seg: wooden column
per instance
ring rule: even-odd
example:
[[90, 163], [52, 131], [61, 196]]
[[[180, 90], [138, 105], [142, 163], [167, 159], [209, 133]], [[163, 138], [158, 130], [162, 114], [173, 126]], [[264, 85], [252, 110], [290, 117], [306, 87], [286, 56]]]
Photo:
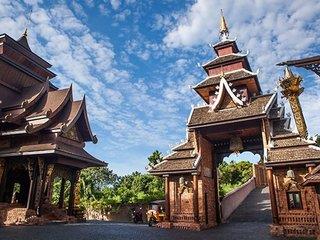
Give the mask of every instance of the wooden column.
[[309, 164], [306, 164], [306, 168], [307, 167], [309, 173], [311, 173], [311, 172], [315, 167], [316, 165], [313, 163]]
[[60, 192], [59, 195], [59, 199], [58, 206], [59, 208], [63, 208], [64, 204], [64, 198], [65, 186], [66, 180], [67, 179], [63, 178], [61, 180]]
[[0, 159], [0, 187], [2, 183], [2, 180], [4, 174], [5, 166], [5, 160], [1, 158]]
[[43, 194], [44, 184], [46, 176], [46, 166], [45, 159], [38, 157], [38, 175], [36, 188], [36, 192], [35, 194], [36, 196], [34, 201], [35, 207], [37, 211], [37, 215], [40, 216], [41, 214], [41, 208], [43, 201]]
[[68, 210], [68, 215], [72, 215], [73, 214], [74, 204], [74, 196], [75, 186], [75, 182], [74, 178], [69, 182], [71, 182], [70, 191], [69, 197]]
[[166, 221], [170, 221], [170, 194], [169, 179], [169, 175], [165, 175], [163, 176], [165, 179], [165, 210], [166, 214], [165, 215], [165, 219]]
[[273, 176], [273, 172], [272, 168], [268, 167], [270, 168], [266, 168], [267, 174], [268, 183], [269, 185], [270, 197], [272, 212], [273, 222], [274, 224], [278, 224], [279, 223], [278, 218], [278, 211], [277, 207], [276, 196], [275, 192]]
[[0, 202], [3, 201], [4, 201], [4, 195], [3, 197], [5, 190], [5, 185], [6, 183], [5, 178], [4, 176], [6, 175], [5, 171], [6, 173], [5, 159], [0, 158]]
[[261, 129], [263, 145], [263, 154], [262, 159], [263, 161], [261, 162], [266, 162], [267, 152], [269, 148], [269, 124], [267, 119], [262, 119], [262, 124]]
[[69, 215], [73, 215], [74, 213], [75, 202], [76, 188], [77, 183], [79, 180], [80, 174], [80, 170], [75, 170], [77, 171], [74, 171], [72, 178], [70, 182], [71, 182], [70, 191], [69, 202], [68, 209], [68, 213]]
[[199, 220], [199, 210], [198, 193], [198, 176], [196, 172], [194, 175], [193, 173], [193, 191], [194, 197], [193, 195], [194, 199], [193, 199], [194, 201], [194, 217], [196, 222], [200, 221]]
[[33, 204], [35, 183], [34, 178], [35, 180], [35, 163], [34, 159], [29, 159], [28, 162], [28, 170], [30, 182], [29, 190], [28, 195], [27, 204], [26, 208], [29, 209], [33, 207]]

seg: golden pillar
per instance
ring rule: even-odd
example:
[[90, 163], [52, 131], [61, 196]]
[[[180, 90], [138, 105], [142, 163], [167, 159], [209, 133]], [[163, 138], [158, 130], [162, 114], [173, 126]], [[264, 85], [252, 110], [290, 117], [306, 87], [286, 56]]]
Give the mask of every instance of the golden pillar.
[[298, 131], [301, 138], [305, 138], [306, 139], [308, 135], [307, 128], [303, 114], [299, 99], [299, 95], [303, 92], [304, 88], [302, 87], [301, 86], [302, 79], [300, 76], [296, 75], [293, 74], [289, 67], [286, 67], [284, 73], [284, 77], [282, 77], [279, 81], [282, 91], [283, 96], [287, 98], [290, 104]]

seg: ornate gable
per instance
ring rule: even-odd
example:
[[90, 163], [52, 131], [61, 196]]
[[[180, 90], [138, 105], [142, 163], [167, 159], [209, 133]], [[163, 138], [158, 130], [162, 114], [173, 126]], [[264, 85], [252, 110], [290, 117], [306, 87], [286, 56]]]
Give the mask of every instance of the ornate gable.
[[61, 135], [64, 137], [78, 142], [82, 141], [80, 140], [81, 138], [77, 129], [76, 126], [73, 126], [71, 129]]
[[243, 106], [244, 104], [245, 103], [241, 100], [235, 95], [237, 91], [236, 89], [231, 89], [224, 76], [222, 76], [220, 82], [219, 86], [216, 88], [220, 91], [216, 92], [217, 94], [216, 98], [213, 98], [213, 101], [211, 106], [211, 110], [214, 111], [221, 109], [239, 106]]

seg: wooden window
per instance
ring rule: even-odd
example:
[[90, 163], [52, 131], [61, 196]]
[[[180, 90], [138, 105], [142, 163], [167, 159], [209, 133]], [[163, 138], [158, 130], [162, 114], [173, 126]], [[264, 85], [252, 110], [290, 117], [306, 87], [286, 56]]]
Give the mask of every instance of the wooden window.
[[287, 192], [288, 207], [290, 211], [291, 210], [301, 209], [303, 208], [302, 205], [301, 196], [300, 192]]

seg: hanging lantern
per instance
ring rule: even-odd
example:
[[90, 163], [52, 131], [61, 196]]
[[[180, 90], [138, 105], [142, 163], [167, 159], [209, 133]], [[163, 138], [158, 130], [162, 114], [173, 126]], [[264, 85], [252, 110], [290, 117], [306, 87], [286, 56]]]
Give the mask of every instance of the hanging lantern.
[[243, 149], [243, 144], [241, 138], [238, 136], [233, 136], [230, 140], [230, 148], [229, 146], [230, 151], [236, 153], [238, 155]]

